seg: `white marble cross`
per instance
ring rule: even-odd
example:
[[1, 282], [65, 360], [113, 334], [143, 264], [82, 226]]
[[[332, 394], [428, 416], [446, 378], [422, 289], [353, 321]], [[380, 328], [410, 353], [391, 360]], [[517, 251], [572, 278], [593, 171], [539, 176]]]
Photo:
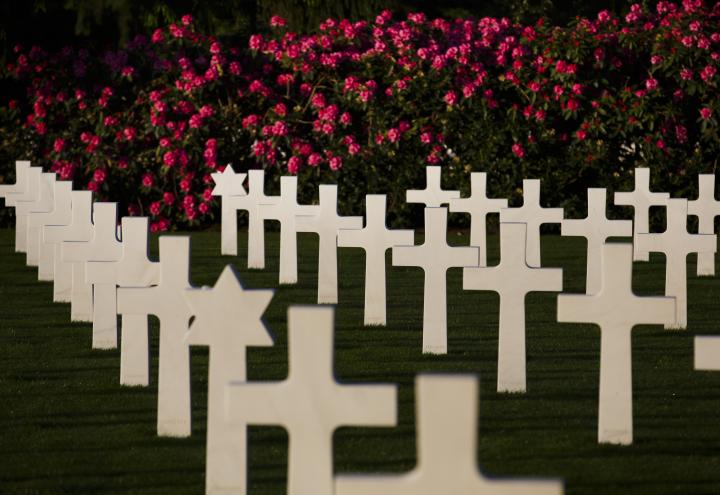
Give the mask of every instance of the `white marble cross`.
[[[244, 196], [231, 196], [223, 199], [227, 199], [229, 207], [235, 212], [240, 209], [248, 212], [247, 267], [251, 269], [265, 269], [265, 247], [264, 243], [265, 237], [264, 220], [261, 214], [261, 205], [270, 205], [275, 204], [279, 197], [264, 195], [264, 170], [258, 169], [248, 171], [248, 194]], [[232, 250], [224, 254], [237, 254], [237, 243], [235, 238], [232, 242]]]
[[92, 349], [109, 349], [117, 347], [117, 324], [116, 285], [108, 283], [94, 283], [87, 278], [87, 262], [95, 261], [104, 262], [115, 262], [121, 259], [122, 253], [122, 245], [117, 236], [117, 203], [96, 202], [93, 206], [93, 238], [87, 242], [69, 241], [63, 241], [61, 248], [63, 262], [82, 262], [86, 264], [85, 282], [92, 285], [92, 326]]
[[38, 182], [39, 192], [36, 201], [27, 202], [25, 201], [18, 201], [15, 214], [25, 218], [25, 240], [26, 264], [29, 266], [38, 266], [41, 236], [39, 226], [37, 222], [30, 223], [30, 218], [36, 214], [46, 214], [52, 212], [54, 204], [54, 187], [56, 180], [56, 173], [42, 173]]
[[676, 307], [676, 322], [665, 325], [665, 328], [682, 329], [687, 328], [687, 254], [692, 253], [715, 253], [717, 242], [715, 234], [689, 234], [687, 229], [688, 204], [686, 199], [672, 198], [667, 201], [667, 227], [665, 232], [661, 233], [637, 234], [636, 242], [642, 252], [660, 252], [664, 254], [666, 259], [665, 284], [665, 295], [675, 297]]
[[31, 166], [31, 161], [19, 160], [15, 162], [15, 172], [16, 180], [14, 184], [4, 184], [0, 185], [0, 198], [5, 198], [5, 207], [14, 207], [15, 205], [16, 198], [22, 195], [26, 192], [28, 187], [27, 172]]
[[478, 247], [450, 247], [447, 242], [447, 210], [444, 206], [438, 208], [425, 208], [425, 239], [423, 245], [407, 246], [393, 246], [392, 251], [392, 262], [394, 266], [418, 266], [424, 270], [423, 343], [423, 353], [447, 354], [447, 295], [446, 278], [447, 270], [452, 267], [475, 267], [478, 263]]
[[459, 191], [455, 190], [443, 190], [441, 186], [441, 166], [426, 166], [426, 188], [422, 190], [406, 190], [406, 203], [421, 203], [428, 207], [439, 207], [449, 203], [451, 199], [460, 197]]
[[669, 197], [669, 193], [656, 193], [650, 191], [650, 169], [646, 168], [635, 168], [635, 183], [634, 190], [630, 192], [615, 192], [614, 201], [615, 205], [622, 205], [633, 206], [634, 210], [633, 231], [634, 252], [633, 257], [633, 261], [649, 261], [649, 252], [643, 250], [638, 246], [637, 239], [637, 235], [649, 232], [649, 211], [651, 206], [665, 206]]
[[287, 430], [289, 439], [288, 480], [287, 495], [333, 495], [333, 470], [332, 439], [334, 431], [341, 426], [394, 426], [396, 422], [397, 388], [393, 385], [351, 385], [339, 384], [335, 381], [333, 367], [333, 327], [334, 309], [330, 307], [290, 307], [288, 311], [288, 337], [289, 371], [287, 380], [276, 382], [231, 382], [226, 388], [226, 402], [227, 420], [245, 429], [248, 425], [281, 425]]
[[562, 481], [548, 480], [529, 480], [487, 479], [477, 468], [478, 436], [478, 409], [479, 381], [475, 376], [461, 375], [417, 375], [415, 382], [417, 455], [417, 467], [409, 473], [388, 475], [337, 475], [335, 495], [468, 495], [472, 494], [515, 495], [559, 495], [563, 493]]
[[71, 221], [66, 225], [49, 225], [44, 227], [43, 235], [44, 243], [54, 245], [54, 281], [53, 300], [59, 302], [71, 302], [71, 321], [92, 321], [92, 285], [85, 283], [85, 262], [66, 262], [62, 259], [61, 246], [64, 241], [72, 241], [89, 242], [93, 236], [92, 213], [92, 191], [71, 191]]
[[632, 352], [631, 331], [636, 324], [669, 324], [675, 321], [675, 300], [670, 297], [638, 297], [632, 291], [632, 263], [633, 249], [630, 243], [605, 243], [602, 252], [602, 288], [598, 293], [590, 295], [572, 294], [559, 294], [558, 299], [557, 322], [580, 323], [590, 323], [598, 325], [601, 331], [598, 443], [631, 444], [633, 439], [632, 388]]
[[561, 226], [561, 236], [581, 236], [587, 238], [586, 294], [592, 294], [598, 292], [602, 285], [601, 274], [602, 246], [609, 237], [632, 237], [632, 220], [609, 220], [606, 215], [606, 188], [588, 188], [587, 193], [587, 209], [588, 213], [586, 218], [580, 219], [563, 219]]
[[261, 204], [260, 214], [263, 219], [271, 219], [279, 221], [281, 225], [280, 233], [279, 284], [297, 284], [297, 233], [296, 218], [300, 215], [314, 215], [318, 213], [319, 207], [315, 205], [301, 205], [297, 203], [297, 176], [282, 176], [281, 181], [279, 198]]
[[361, 229], [363, 225], [362, 216], [347, 217], [339, 216], [337, 212], [337, 197], [338, 185], [319, 185], [319, 197], [318, 214], [310, 216], [297, 216], [296, 225], [298, 232], [310, 232], [317, 233], [319, 237], [318, 264], [318, 304], [338, 304], [338, 278], [337, 241], [339, 229]]
[[[12, 200], [14, 202], [16, 219], [15, 240], [15, 252], [27, 253], [27, 220], [28, 212], [33, 203], [37, 202], [40, 197], [41, 182], [43, 173], [41, 168], [37, 167], [29, 167], [26, 172], [26, 177], [27, 187], [23, 193], [14, 196]], [[6, 198], [6, 205], [8, 200]]]
[[185, 337], [185, 342], [190, 345], [209, 346], [209, 363], [206, 448], [206, 472], [205, 481], [207, 494], [246, 493], [247, 481], [247, 457], [246, 453], [247, 435], [245, 426], [228, 422], [225, 417], [225, 386], [232, 381], [246, 382], [246, 348], [252, 346], [271, 346], [274, 342], [261, 318], [273, 296], [273, 290], [246, 290], [231, 265], [227, 265], [212, 289], [191, 289], [185, 291], [184, 296], [195, 317]]
[[503, 208], [500, 212], [500, 222], [527, 223], [527, 243], [526, 254], [528, 267], [541, 267], [541, 241], [540, 228], [542, 224], [562, 222], [564, 213], [562, 208], [545, 208], [541, 206], [540, 198], [541, 194], [541, 183], [539, 179], [523, 179], [523, 207]]
[[525, 297], [529, 292], [542, 291], [562, 291], [562, 268], [536, 268], [528, 266], [526, 254], [526, 224], [500, 222], [500, 262], [497, 266], [465, 268], [463, 272], [463, 290], [486, 290], [498, 292], [500, 298], [497, 387], [497, 392], [526, 392], [526, 366]]
[[359, 230], [346, 230], [342, 229], [338, 231], [338, 247], [359, 247], [365, 250], [365, 270], [364, 325], [386, 325], [386, 250], [396, 245], [412, 245], [414, 241], [414, 234], [412, 230], [391, 230], [386, 228], [386, 195], [366, 195], [366, 226]]
[[471, 196], [467, 198], [458, 198], [449, 200], [449, 212], [462, 212], [471, 214], [470, 237], [470, 245], [479, 248], [479, 266], [487, 266], [487, 258], [486, 221], [488, 213], [499, 213], [501, 208], [508, 208], [508, 199], [496, 199], [487, 197], [487, 174], [484, 172], [473, 172], [471, 175]]
[[709, 335], [701, 336], [699, 335], [694, 337], [694, 369], [699, 370], [720, 371], [720, 336], [714, 335]]
[[[699, 182], [698, 195], [698, 199], [688, 201], [688, 214], [693, 215], [698, 217], [699, 224], [698, 233], [703, 234], [715, 234], [714, 220], [716, 216], [720, 216], [720, 201], [715, 199], [715, 174], [701, 174], [698, 176]], [[715, 253], [705, 252], [697, 254], [697, 276], [714, 276], [715, 272]]]
[[221, 254], [226, 255], [237, 255], [237, 217], [236, 210], [230, 202], [230, 198], [238, 196], [243, 197], [247, 195], [243, 183], [247, 177], [246, 173], [236, 173], [229, 163], [222, 173], [218, 172], [211, 174], [215, 186], [212, 191], [212, 196], [220, 196], [221, 200]]
[[191, 434], [191, 419], [189, 349], [184, 340], [192, 314], [184, 298], [184, 290], [192, 288], [189, 281], [190, 257], [190, 236], [161, 236], [159, 240], [160, 270], [160, 279], [157, 286], [146, 288], [136, 288], [122, 287], [118, 289], [118, 312], [122, 315], [136, 315], [140, 316], [155, 315], [160, 321], [158, 372], [158, 401], [157, 432], [159, 436], [186, 437]]
[[[86, 266], [86, 280], [97, 288], [99, 284], [123, 287], [150, 287], [159, 283], [160, 275], [160, 263], [150, 261], [148, 254], [148, 217], [122, 217], [122, 255], [116, 262], [103, 262], [89, 261]], [[149, 382], [149, 340], [147, 315], [123, 314], [121, 328], [120, 367], [120, 385], [147, 386]]]
[[[38, 248], [38, 280], [45, 281], [52, 281], [54, 276], [54, 264], [55, 244], [45, 242], [44, 235], [44, 227], [50, 225], [66, 225], [70, 223], [72, 214], [71, 203], [72, 181], [56, 181], [52, 183], [53, 191], [53, 208], [45, 213], [30, 213], [28, 217], [28, 228], [29, 244], [36, 244]], [[30, 256], [30, 249], [27, 254]]]

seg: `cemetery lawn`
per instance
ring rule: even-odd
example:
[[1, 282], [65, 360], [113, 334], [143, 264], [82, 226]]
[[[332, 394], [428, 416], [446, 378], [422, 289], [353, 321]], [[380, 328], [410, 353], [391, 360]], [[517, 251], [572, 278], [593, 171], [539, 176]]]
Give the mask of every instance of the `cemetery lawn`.
[[[388, 268], [388, 327], [363, 328], [364, 256], [361, 250], [341, 248], [339, 256], [340, 303], [336, 311], [335, 375], [341, 381], [399, 383], [399, 426], [395, 428], [342, 428], [334, 436], [335, 472], [407, 471], [415, 466], [414, 377], [419, 371], [481, 374], [479, 467], [491, 477], [564, 477], [567, 494], [717, 494], [720, 489], [720, 373], [693, 370], [693, 335], [720, 334], [720, 278], [696, 278], [694, 256], [688, 257], [689, 330], [667, 331], [660, 326], [638, 326], [633, 333], [634, 446], [600, 446], [596, 444], [600, 338], [598, 327], [556, 323], [556, 293], [532, 293], [527, 298], [527, 394], [496, 394], [498, 295], [489, 292], [461, 291], [461, 268], [448, 271], [448, 356], [422, 356], [421, 347], [423, 272], [418, 268]], [[0, 494], [204, 494], [205, 412], [207, 381], [207, 349], [192, 348], [193, 436], [186, 439], [157, 438], [155, 434], [158, 321], [151, 318], [152, 383], [148, 389], [119, 386], [119, 350], [91, 351], [91, 324], [69, 323], [69, 305], [52, 303], [52, 285], [36, 281], [36, 268], [26, 268], [24, 255], [14, 253], [14, 231], [0, 230], [0, 396]], [[277, 345], [248, 350], [249, 380], [282, 380], [287, 374], [286, 310], [289, 304], [313, 304], [316, 299], [317, 236], [301, 233], [299, 241], [299, 284], [279, 288], [264, 318]], [[219, 231], [192, 233], [192, 284], [212, 286], [226, 263], [234, 263], [248, 288], [277, 287], [278, 232], [267, 233], [267, 270], [251, 271], [246, 268], [246, 238], [241, 228], [238, 257], [219, 257]], [[282, 428], [252, 427], [249, 439], [249, 495], [285, 494], [287, 435]], [[565, 291], [584, 291], [585, 239], [547, 236], [543, 238], [543, 266], [563, 267]], [[650, 263], [635, 263], [633, 289], [640, 295], [662, 294], [664, 283], [664, 258], [653, 254]], [[490, 236], [490, 265], [498, 262], [498, 239]], [[450, 233], [452, 243], [467, 244], [467, 234]], [[152, 238], [152, 256], [157, 256], [157, 236]]]

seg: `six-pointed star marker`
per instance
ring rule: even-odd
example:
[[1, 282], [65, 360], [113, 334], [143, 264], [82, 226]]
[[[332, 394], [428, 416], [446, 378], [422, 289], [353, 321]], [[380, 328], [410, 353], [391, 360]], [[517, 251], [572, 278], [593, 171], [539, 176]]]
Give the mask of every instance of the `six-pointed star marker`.
[[[210, 345], [217, 344], [223, 346], [265, 346], [273, 344], [272, 338], [261, 319], [274, 294], [273, 290], [245, 290], [231, 265], [227, 265], [212, 289], [194, 290], [186, 291], [185, 298], [195, 318], [190, 327], [185, 340], [191, 345]], [[241, 341], [234, 343], [235, 338]], [[238, 332], [239, 327], [242, 331]]]
[[246, 173], [235, 173], [234, 170], [230, 164], [228, 164], [222, 173], [218, 172], [211, 174], [212, 178], [215, 183], [215, 186], [212, 192], [212, 196], [244, 196], [248, 194], [243, 185], [247, 175]]

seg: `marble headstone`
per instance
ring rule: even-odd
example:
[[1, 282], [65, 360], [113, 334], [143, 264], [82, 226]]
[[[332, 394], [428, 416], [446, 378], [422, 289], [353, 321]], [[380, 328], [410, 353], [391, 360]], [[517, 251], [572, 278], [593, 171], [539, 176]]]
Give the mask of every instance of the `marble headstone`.
[[664, 254], [666, 260], [665, 295], [673, 297], [676, 303], [676, 321], [670, 324], [666, 324], [666, 328], [683, 329], [687, 328], [687, 255], [691, 253], [715, 253], [717, 242], [715, 234], [689, 234], [687, 230], [688, 205], [686, 199], [672, 198], [667, 201], [667, 227], [665, 232], [659, 233], [637, 234], [636, 242], [642, 252], [659, 252]]
[[[38, 280], [51, 282], [54, 278], [54, 265], [55, 247], [54, 243], [45, 242], [44, 233], [45, 227], [51, 225], [66, 225], [70, 223], [72, 214], [71, 203], [72, 181], [56, 181], [53, 185], [53, 208], [47, 213], [31, 213], [28, 218], [28, 231], [29, 239], [37, 239], [38, 251]], [[27, 255], [30, 256], [30, 250]]]
[[[698, 176], [699, 184], [699, 189], [698, 198], [688, 202], [688, 215], [698, 216], [698, 233], [703, 234], [715, 234], [715, 218], [720, 215], [720, 201], [715, 199], [715, 174], [701, 174]], [[702, 252], [697, 254], [697, 270], [696, 272], [698, 276], [715, 276], [715, 257], [714, 253], [706, 252]]]
[[240, 196], [246, 196], [247, 193], [243, 185], [247, 174], [243, 173], [236, 173], [229, 163], [222, 173], [218, 172], [211, 174], [215, 186], [212, 191], [212, 196], [220, 196], [221, 200], [221, 254], [226, 255], [237, 255], [237, 219], [236, 208], [230, 203], [230, 198]]
[[231, 382], [226, 388], [226, 401], [227, 420], [243, 429], [250, 425], [280, 425], [286, 429], [289, 438], [288, 481], [287, 495], [334, 495], [332, 438], [334, 431], [340, 426], [394, 426], [396, 422], [397, 389], [392, 385], [337, 384], [333, 369], [333, 326], [334, 311], [332, 307], [290, 307], [288, 311], [288, 336], [289, 372], [286, 380], [278, 382]]
[[479, 381], [475, 376], [452, 375], [418, 375], [415, 380], [417, 448], [417, 467], [407, 474], [367, 475], [350, 475], [342, 474], [337, 476], [335, 495], [544, 495], [561, 495], [563, 491], [563, 482], [552, 480], [527, 480], [489, 479], [478, 471], [477, 462], [478, 442], [478, 409]]
[[56, 173], [41, 173], [39, 183], [39, 191], [37, 199], [29, 202], [19, 201], [16, 206], [16, 215], [25, 218], [25, 242], [26, 264], [33, 267], [38, 266], [41, 235], [38, 222], [31, 222], [30, 218], [35, 215], [40, 214], [46, 214], [52, 212], [54, 204], [54, 190], [56, 179]]
[[615, 205], [624, 205], [634, 207], [633, 234], [634, 251], [633, 258], [634, 261], [649, 261], [649, 252], [641, 250], [637, 242], [637, 235], [649, 233], [649, 212], [651, 206], [665, 206], [669, 197], [669, 193], [658, 193], [650, 191], [650, 169], [646, 168], [635, 168], [634, 184], [634, 190], [629, 192], [615, 192], [614, 201]]
[[527, 387], [526, 382], [526, 346], [525, 297], [529, 292], [542, 291], [562, 291], [562, 268], [536, 268], [528, 266], [526, 254], [526, 223], [500, 223], [500, 263], [495, 266], [465, 268], [463, 272], [463, 290], [486, 290], [498, 292], [500, 299], [497, 387], [497, 392], [525, 392]]
[[392, 251], [392, 262], [394, 266], [412, 266], [421, 267], [424, 271], [423, 337], [423, 353], [447, 354], [447, 297], [446, 276], [448, 268], [457, 267], [473, 267], [478, 265], [478, 247], [453, 247], [447, 244], [447, 208], [425, 208], [425, 239], [423, 245], [407, 246], [393, 246]]
[[318, 304], [338, 304], [338, 278], [337, 241], [339, 229], [358, 229], [362, 228], [363, 221], [362, 217], [344, 217], [337, 214], [337, 202], [338, 192], [337, 185], [319, 185], [319, 202], [317, 215], [308, 216], [297, 216], [296, 223], [298, 232], [308, 232], [317, 233], [319, 237], [318, 264], [318, 291], [317, 300]]
[[366, 195], [366, 220], [364, 228], [357, 230], [349, 230], [339, 229], [338, 234], [338, 247], [358, 247], [365, 250], [365, 270], [364, 325], [386, 325], [386, 250], [396, 245], [412, 245], [414, 241], [414, 234], [412, 230], [391, 230], [386, 227], [386, 195]]
[[37, 202], [40, 198], [40, 193], [42, 177], [42, 169], [38, 167], [29, 167], [26, 172], [26, 177], [27, 187], [23, 193], [16, 195], [11, 199], [7, 198], [6, 201], [10, 200], [14, 203], [16, 220], [15, 239], [15, 252], [27, 253], [27, 218], [29, 210], [33, 204]]
[[527, 265], [534, 268], [541, 267], [541, 243], [540, 226], [545, 224], [562, 222], [564, 213], [562, 208], [545, 208], [541, 206], [540, 198], [541, 190], [541, 182], [537, 179], [523, 179], [523, 203], [522, 207], [504, 208], [500, 210], [500, 222], [511, 223], [527, 223], [527, 245], [526, 249]]
[[206, 494], [245, 493], [247, 484], [246, 468], [247, 464], [246, 448], [247, 438], [246, 427], [225, 421], [225, 387], [228, 382], [246, 382], [246, 348], [252, 346], [271, 346], [273, 341], [261, 317], [273, 297], [273, 290], [248, 290], [244, 288], [232, 267], [227, 265], [212, 289], [191, 289], [185, 291], [184, 296], [195, 317], [185, 337], [185, 342], [190, 345], [209, 347], [209, 364], [206, 448]]
[[589, 323], [598, 325], [601, 331], [598, 442], [627, 445], [633, 442], [632, 383], [632, 354], [631, 333], [634, 326], [641, 324], [669, 324], [675, 321], [675, 300], [669, 297], [638, 297], [632, 291], [632, 266], [633, 246], [626, 243], [605, 243], [602, 252], [602, 287], [600, 291], [592, 295], [570, 294], [559, 294], [557, 308], [558, 322], [579, 323]]
[[422, 190], [406, 190], [406, 203], [419, 203], [423, 204], [427, 207], [439, 207], [443, 205], [447, 205], [452, 199], [461, 197], [459, 191], [455, 190], [443, 190], [441, 186], [441, 172], [442, 168], [439, 166], [426, 166], [426, 188]]

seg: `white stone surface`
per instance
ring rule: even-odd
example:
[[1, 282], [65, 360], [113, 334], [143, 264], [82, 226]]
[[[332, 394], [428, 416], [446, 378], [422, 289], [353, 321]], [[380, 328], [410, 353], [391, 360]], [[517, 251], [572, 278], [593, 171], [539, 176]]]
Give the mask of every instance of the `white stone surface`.
[[[28, 226], [29, 244], [35, 243], [38, 247], [38, 280], [51, 282], [54, 278], [54, 264], [55, 244], [45, 242], [44, 235], [44, 227], [50, 225], [66, 225], [70, 223], [72, 214], [71, 203], [72, 181], [53, 181], [53, 206], [51, 210], [45, 213], [30, 213], [28, 217]], [[28, 258], [30, 255], [30, 250], [28, 250]]]
[[712, 335], [714, 336], [695, 336], [694, 341], [694, 370], [703, 370], [720, 371], [720, 336]]
[[92, 285], [92, 321], [93, 325], [92, 348], [97, 349], [111, 349], [117, 347], [117, 324], [116, 287], [114, 283], [94, 283], [87, 279], [87, 263], [92, 261], [101, 262], [117, 262], [122, 257], [122, 245], [117, 236], [117, 203], [97, 202], [93, 206], [93, 236], [88, 242], [64, 241], [61, 247], [63, 261], [70, 262], [85, 263], [85, 282]]
[[92, 321], [92, 286], [85, 282], [85, 262], [66, 262], [62, 259], [61, 248], [63, 241], [89, 242], [93, 236], [92, 213], [92, 191], [71, 191], [71, 222], [66, 225], [48, 225], [43, 230], [43, 238], [45, 243], [54, 245], [54, 284], [53, 299], [57, 302], [71, 302], [71, 321]]
[[500, 222], [511, 223], [527, 223], [527, 244], [526, 253], [528, 266], [536, 268], [541, 266], [541, 241], [540, 228], [542, 224], [562, 222], [564, 213], [562, 208], [545, 208], [541, 206], [540, 198], [541, 194], [541, 183], [539, 179], [523, 179], [523, 205], [519, 207], [500, 209]]
[[479, 258], [477, 247], [450, 247], [447, 242], [447, 209], [443, 207], [425, 209], [425, 238], [423, 244], [412, 246], [393, 246], [392, 251], [392, 262], [394, 266], [420, 266], [424, 271], [423, 338], [423, 353], [447, 354], [447, 295], [446, 278], [447, 270], [452, 267], [470, 267], [477, 266]]
[[438, 207], [448, 204], [452, 199], [461, 197], [459, 191], [455, 190], [443, 190], [441, 186], [441, 166], [426, 166], [426, 188], [422, 190], [406, 190], [406, 203], [419, 203], [423, 204], [427, 207]]
[[29, 209], [31, 205], [39, 200], [42, 176], [42, 169], [38, 167], [29, 167], [26, 172], [27, 189], [22, 193], [14, 196], [12, 200], [14, 202], [16, 219], [15, 240], [15, 252], [27, 253], [27, 218]]
[[261, 204], [260, 214], [263, 219], [278, 220], [280, 224], [279, 283], [284, 284], [297, 284], [297, 233], [296, 218], [300, 215], [316, 215], [320, 208], [316, 205], [301, 205], [297, 203], [297, 176], [283, 176], [281, 178], [279, 198]]
[[562, 268], [536, 268], [528, 266], [526, 252], [526, 224], [500, 222], [500, 262], [497, 266], [465, 268], [463, 272], [463, 290], [487, 290], [497, 292], [500, 297], [497, 386], [497, 392], [525, 392], [527, 388], [526, 381], [526, 352], [525, 297], [529, 292], [542, 291], [562, 291]]
[[598, 325], [601, 330], [598, 442], [627, 445], [633, 442], [632, 385], [632, 355], [631, 332], [636, 324], [668, 324], [675, 321], [675, 301], [669, 297], [638, 297], [632, 291], [632, 264], [633, 248], [631, 244], [605, 243], [602, 253], [602, 288], [598, 293], [590, 295], [572, 294], [562, 294], [558, 296], [558, 322], [589, 323]]
[[261, 318], [273, 296], [273, 290], [246, 290], [231, 265], [227, 265], [212, 289], [193, 289], [185, 291], [184, 296], [195, 317], [184, 339], [188, 345], [208, 346], [209, 350], [209, 364], [206, 448], [206, 494], [246, 494], [247, 480], [246, 427], [225, 420], [225, 387], [230, 381], [246, 382], [246, 349], [250, 346], [271, 346], [274, 342]]
[[[40, 245], [42, 238], [41, 222], [33, 218], [39, 215], [44, 217], [51, 213], [55, 205], [55, 185], [56, 179], [54, 173], [43, 173], [40, 177], [40, 195], [37, 200], [29, 205], [25, 211], [27, 215], [27, 251], [25, 259], [28, 266], [37, 266], [40, 262]], [[16, 206], [16, 211], [23, 208], [26, 204]]]
[[650, 170], [647, 168], [635, 168], [635, 183], [634, 190], [630, 192], [615, 192], [614, 201], [615, 205], [624, 205], [634, 207], [633, 234], [634, 251], [633, 258], [634, 261], [649, 261], [649, 252], [641, 250], [637, 242], [637, 235], [649, 233], [649, 211], [651, 206], [665, 206], [669, 197], [669, 193], [664, 192], [660, 193], [650, 192]]
[[[228, 198], [228, 203], [234, 211], [243, 210], [248, 212], [248, 233], [247, 248], [248, 252], [247, 267], [251, 269], [265, 269], [265, 247], [264, 243], [265, 237], [264, 220], [261, 214], [262, 205], [271, 205], [276, 203], [279, 197], [273, 196], [265, 196], [264, 191], [264, 170], [254, 170], [248, 171], [248, 194], [244, 196], [232, 196]], [[233, 245], [236, 252], [230, 252], [227, 254], [237, 254], [237, 242]]]
[[231, 197], [248, 195], [243, 184], [248, 174], [244, 173], [236, 173], [229, 163], [221, 174], [220, 172], [210, 174], [216, 186], [212, 190], [212, 196], [220, 196], [221, 200], [221, 254], [226, 255], [237, 255], [237, 218], [236, 209], [229, 201]]
[[338, 247], [358, 247], [365, 250], [365, 270], [364, 325], [386, 325], [386, 250], [396, 245], [412, 245], [414, 241], [414, 234], [412, 230], [391, 230], [386, 227], [386, 195], [366, 195], [366, 218], [365, 227], [359, 230], [349, 230], [339, 229], [338, 234]]
[[632, 237], [632, 220], [609, 220], [606, 215], [606, 188], [588, 188], [587, 193], [587, 217], [583, 219], [563, 219], [561, 226], [561, 236], [581, 236], [587, 238], [586, 293], [591, 294], [598, 292], [602, 285], [601, 274], [602, 246], [609, 237]]
[[563, 493], [562, 481], [548, 480], [525, 480], [489, 479], [478, 471], [477, 462], [478, 442], [478, 409], [479, 381], [476, 377], [459, 375], [418, 375], [415, 382], [416, 409], [417, 467], [407, 474], [391, 475], [349, 475], [343, 474], [336, 476], [335, 495], [554, 495]]
[[318, 304], [338, 304], [338, 276], [337, 241], [339, 229], [361, 229], [363, 225], [363, 217], [344, 217], [337, 214], [337, 202], [338, 190], [337, 185], [319, 185], [319, 202], [317, 215], [308, 216], [297, 216], [296, 221], [297, 232], [309, 232], [318, 234], [319, 239], [318, 260]]
[[689, 234], [687, 230], [688, 203], [686, 199], [672, 198], [667, 201], [667, 227], [665, 232], [661, 233], [640, 234], [636, 235], [636, 242], [642, 252], [659, 252], [664, 254], [666, 259], [665, 282], [665, 295], [674, 297], [676, 302], [676, 322], [664, 325], [666, 329], [687, 329], [687, 255], [691, 253], [715, 253], [717, 242], [715, 234]]
[[484, 172], [473, 172], [470, 177], [471, 181], [471, 196], [467, 198], [458, 198], [449, 200], [449, 212], [463, 212], [471, 215], [470, 234], [470, 245], [479, 248], [479, 266], [487, 266], [487, 214], [492, 213], [499, 213], [502, 208], [508, 208], [508, 199], [487, 198], [487, 174]]
[[351, 385], [339, 384], [335, 381], [333, 366], [333, 325], [334, 311], [332, 307], [290, 307], [288, 311], [288, 333], [289, 371], [287, 380], [276, 382], [231, 382], [226, 388], [227, 420], [243, 428], [252, 425], [281, 425], [287, 430], [289, 442], [288, 477], [287, 495], [334, 495], [332, 440], [334, 431], [340, 426], [394, 426], [396, 422], [397, 391], [395, 385]]
[[191, 419], [189, 349], [184, 339], [192, 314], [184, 298], [184, 290], [192, 288], [189, 281], [190, 257], [190, 236], [161, 236], [159, 240], [160, 274], [159, 285], [147, 288], [122, 287], [117, 290], [118, 312], [123, 315], [135, 315], [140, 316], [155, 315], [160, 321], [158, 372], [158, 405], [157, 432], [159, 436], [186, 437], [191, 434]]
[[17, 160], [15, 163], [15, 170], [16, 180], [14, 184], [4, 184], [0, 185], [0, 198], [5, 198], [5, 207], [15, 207], [15, 202], [17, 197], [24, 195], [28, 188], [28, 179], [27, 172], [31, 166], [31, 161]]
[[[715, 226], [714, 228], [715, 217], [720, 216], [720, 201], [715, 199], [715, 174], [701, 174], [698, 176], [699, 184], [699, 191], [697, 199], [688, 201], [688, 214], [697, 216], [699, 224], [698, 233], [703, 234], [715, 234]], [[703, 252], [697, 254], [697, 276], [715, 276], [715, 254], [707, 252]]]
[[[86, 280], [91, 283], [125, 287], [150, 287], [159, 283], [160, 275], [160, 263], [150, 261], [148, 253], [148, 219], [144, 217], [122, 217], [122, 254], [117, 262], [99, 262], [91, 261], [86, 264]], [[147, 386], [149, 382], [149, 362], [148, 316], [127, 314], [122, 316], [121, 328], [120, 367], [120, 385]]]

